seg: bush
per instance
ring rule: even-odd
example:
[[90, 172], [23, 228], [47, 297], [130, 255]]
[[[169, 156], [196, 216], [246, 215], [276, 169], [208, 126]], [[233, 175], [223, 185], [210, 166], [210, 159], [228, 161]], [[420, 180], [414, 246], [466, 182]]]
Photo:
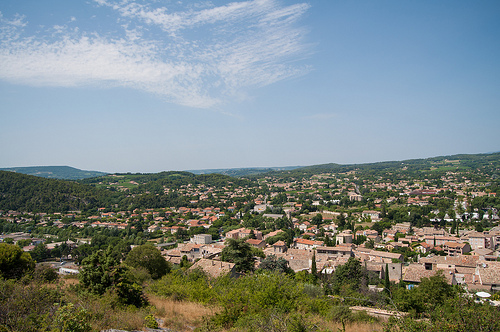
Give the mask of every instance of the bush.
[[56, 310], [54, 304], [61, 302], [61, 295], [57, 290], [31, 283], [27, 285], [11, 280], [0, 280], [0, 325], [11, 331], [34, 331], [38, 330], [43, 326], [47, 326], [52, 314]]
[[159, 250], [150, 244], [146, 244], [134, 248], [133, 250], [129, 252], [125, 260], [125, 264], [135, 268], [142, 268], [147, 270], [153, 279], [158, 279], [170, 272], [171, 268], [170, 265], [161, 254]]
[[148, 328], [154, 329], [158, 329], [159, 326], [158, 323], [155, 318], [152, 314], [145, 316], [145, 323], [144, 325]]
[[7, 279], [19, 279], [23, 277], [26, 273], [33, 271], [35, 264], [31, 257], [29, 253], [24, 252], [19, 246], [11, 244], [4, 243], [0, 243], [0, 277]]
[[77, 307], [72, 303], [68, 304], [60, 307], [56, 312], [53, 320], [53, 324], [56, 331], [61, 332], [84, 332], [91, 331], [90, 320], [90, 316], [87, 311], [87, 310], [82, 307]]
[[[213, 287], [217, 281], [211, 281], [203, 271], [199, 270], [187, 271], [175, 270], [150, 286], [150, 290], [157, 295], [166, 297], [170, 297], [175, 300], [188, 300], [206, 304], [213, 303], [217, 296], [215, 289]], [[222, 281], [224, 278], [220, 278]]]
[[35, 268], [33, 275], [34, 280], [40, 282], [44, 283], [49, 282], [53, 282], [57, 280], [58, 279], [58, 275], [55, 269], [48, 266], [40, 266], [40, 265]]

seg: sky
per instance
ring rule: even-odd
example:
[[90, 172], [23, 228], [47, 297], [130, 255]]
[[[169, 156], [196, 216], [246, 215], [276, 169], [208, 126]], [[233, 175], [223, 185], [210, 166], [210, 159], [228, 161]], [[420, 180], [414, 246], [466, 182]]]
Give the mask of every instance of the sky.
[[327, 0], [300, 1], [290, 0], [205, 1], [133, 0], [2, 0], [0, 4], [0, 167], [65, 165], [87, 170], [111, 172], [152, 172], [220, 168], [302, 166], [330, 163], [351, 164], [500, 151], [500, 1], [424, 0], [417, 1]]

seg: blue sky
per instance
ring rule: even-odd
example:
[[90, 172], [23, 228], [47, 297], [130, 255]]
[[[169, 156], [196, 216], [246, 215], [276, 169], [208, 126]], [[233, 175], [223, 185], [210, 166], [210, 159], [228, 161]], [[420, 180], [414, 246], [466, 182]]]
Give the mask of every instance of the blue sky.
[[421, 158], [462, 153], [486, 153], [500, 150], [500, 1], [306, 1], [278, 0], [234, 1], [46, 0], [4, 0], [0, 5], [0, 167], [51, 165], [67, 165], [83, 169], [113, 172], [157, 172], [167, 170], [306, 165], [335, 162], [345, 164]]

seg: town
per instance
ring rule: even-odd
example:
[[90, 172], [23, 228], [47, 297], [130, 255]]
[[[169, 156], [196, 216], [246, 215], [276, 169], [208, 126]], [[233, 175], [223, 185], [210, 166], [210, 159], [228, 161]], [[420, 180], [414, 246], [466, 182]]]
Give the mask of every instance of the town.
[[[175, 172], [156, 175], [113, 174], [84, 180], [85, 185], [113, 194], [114, 203], [81, 210], [51, 211], [0, 210], [1, 242], [16, 245], [31, 256], [38, 265], [55, 269], [61, 278], [73, 278], [80, 275], [80, 284], [86, 279], [81, 275], [98, 253], [126, 264], [130, 253], [146, 245], [154, 249], [172, 271], [203, 272], [206, 277], [215, 280], [226, 277], [238, 279], [266, 270], [286, 273], [304, 285], [309, 285], [332, 301], [350, 301], [350, 311], [361, 311], [377, 317], [398, 316], [415, 309], [411, 317], [428, 317], [427, 310], [397, 299], [401, 287], [409, 291], [430, 280], [441, 280], [450, 287], [455, 287], [478, 303], [499, 306], [500, 268], [499, 248], [500, 242], [498, 183], [491, 171], [496, 172], [496, 166], [464, 167], [467, 161], [442, 158], [437, 161], [426, 161], [431, 167], [401, 163], [379, 170], [372, 166], [354, 166], [326, 171], [324, 166], [312, 170], [304, 169], [265, 173], [251, 176], [195, 175]], [[367, 272], [362, 282], [371, 295], [356, 288], [354, 293], [340, 287], [337, 275], [349, 266], [357, 266]], [[167, 276], [151, 286], [158, 295], [169, 280]], [[391, 307], [385, 296], [392, 290], [396, 305]], [[178, 291], [169, 292], [169, 296], [178, 297]], [[169, 202], [168, 206], [158, 207], [159, 202]], [[366, 301], [377, 302], [375, 306]]]
[[[178, 265], [184, 255], [191, 263], [201, 259], [219, 259], [226, 238], [243, 239], [252, 246], [263, 251], [266, 256], [271, 254], [286, 259], [294, 271], [311, 271], [312, 258], [314, 254], [319, 274], [330, 274], [350, 257], [358, 258], [368, 269], [383, 275], [386, 263], [390, 265], [390, 280], [397, 282], [402, 281], [417, 285], [421, 278], [430, 276], [443, 269], [450, 284], [464, 285], [470, 290], [496, 291], [500, 281], [499, 253], [500, 233], [496, 193], [484, 188], [488, 184], [473, 181], [477, 174], [469, 177], [460, 172], [447, 171], [440, 178], [406, 179], [391, 180], [387, 178], [364, 179], [354, 170], [344, 173], [323, 173], [299, 180], [267, 176], [261, 178], [255, 186], [237, 186], [230, 183], [222, 188], [204, 184], [180, 186], [177, 190], [163, 187], [165, 195], [173, 191], [189, 199], [189, 206], [123, 211], [101, 206], [94, 214], [86, 216], [79, 211], [67, 213], [26, 213], [19, 211], [1, 211], [1, 220], [6, 224], [19, 225], [36, 223], [36, 230], [55, 229], [72, 230], [65, 241], [54, 242], [55, 235], [38, 233], [38, 239], [27, 233], [4, 233], [0, 240], [24, 243], [23, 250], [30, 252], [39, 245], [51, 250], [63, 244], [67, 246], [65, 259], [71, 262], [71, 252], [82, 244], [90, 243], [92, 238], [82, 237], [86, 232], [86, 228], [124, 230], [140, 223], [142, 239], [154, 242], [166, 260]], [[445, 164], [454, 165], [453, 161], [445, 160]], [[119, 175], [110, 176], [113, 182]], [[131, 180], [133, 187], [139, 184]], [[118, 184], [110, 181], [107, 185]]]

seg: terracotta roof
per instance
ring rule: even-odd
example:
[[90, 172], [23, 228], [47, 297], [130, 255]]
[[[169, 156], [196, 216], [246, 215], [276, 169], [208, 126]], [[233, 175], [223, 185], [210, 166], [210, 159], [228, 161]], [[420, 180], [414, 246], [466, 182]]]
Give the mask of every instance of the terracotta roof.
[[324, 243], [321, 241], [316, 241], [310, 240], [299, 238], [297, 239], [295, 239], [294, 242], [306, 245], [320, 245]]
[[449, 242], [445, 242], [444, 246], [446, 247], [457, 248], [463, 248], [467, 245], [465, 243]]
[[442, 256], [424, 257], [420, 258], [419, 263], [445, 264], [465, 267], [476, 267], [478, 260], [478, 256], [466, 255], [460, 255], [458, 256]]
[[265, 241], [256, 239], [249, 239], [244, 242], [251, 244], [249, 245], [260, 245], [264, 242], [265, 244]]
[[500, 262], [486, 262], [478, 265], [478, 267], [477, 271], [478, 271], [481, 284], [485, 285], [499, 285], [500, 283]]
[[210, 276], [215, 278], [226, 274], [231, 272], [235, 264], [233, 263], [219, 261], [207, 259], [203, 259], [198, 260], [194, 265], [189, 268], [189, 270], [193, 270], [199, 268], [201, 269]]
[[421, 278], [428, 278], [432, 276], [436, 275], [437, 271], [444, 271], [443, 276], [444, 275], [448, 283], [451, 284], [454, 277], [454, 269], [431, 270], [427, 270], [423, 265], [417, 264], [411, 264], [403, 269], [403, 281], [408, 282], [421, 282]]

